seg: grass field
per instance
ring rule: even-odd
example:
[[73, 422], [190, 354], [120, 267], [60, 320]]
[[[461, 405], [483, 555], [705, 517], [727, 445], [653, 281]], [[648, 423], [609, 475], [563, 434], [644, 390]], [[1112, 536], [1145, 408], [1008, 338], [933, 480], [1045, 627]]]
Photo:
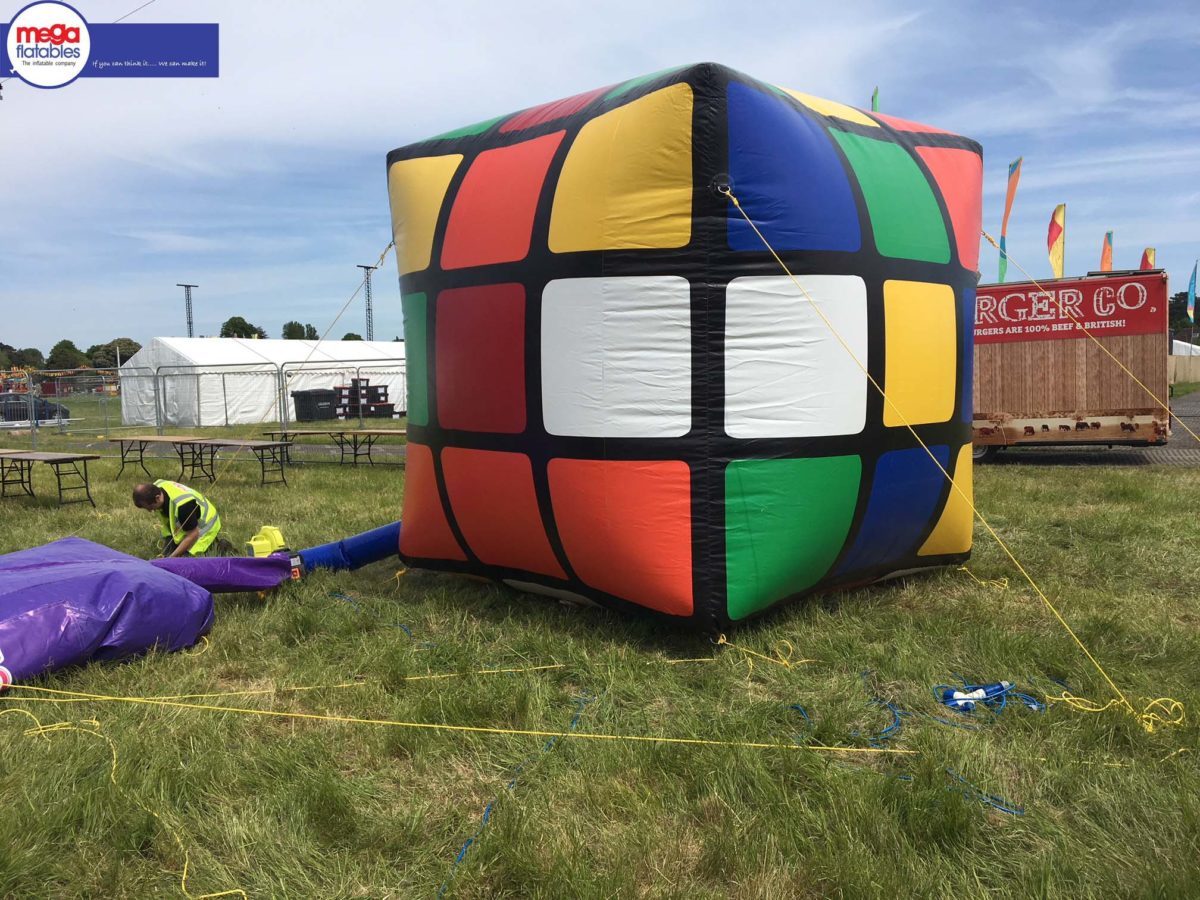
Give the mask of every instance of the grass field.
[[1174, 398], [1179, 398], [1195, 392], [1200, 389], [1200, 382], [1177, 382], [1171, 386], [1171, 396]]
[[[1013, 706], [959, 729], [913, 714], [881, 745], [913, 755], [834, 753], [804, 748], [806, 743], [865, 749], [893, 720], [873, 696], [912, 712], [938, 714], [930, 686], [955, 679], [1015, 679], [1044, 695], [1062, 681], [1103, 705], [1112, 692], [1045, 608], [978, 528], [973, 576], [1009, 582], [1005, 590], [954, 570], [803, 602], [730, 635], [734, 648], [592, 609], [573, 609], [483, 583], [374, 565], [354, 573], [317, 575], [266, 596], [222, 596], [209, 642], [193, 651], [59, 673], [39, 686], [123, 698], [263, 691], [180, 701], [246, 709], [551, 732], [574, 731], [545, 751], [544, 737], [335, 722], [106, 701], [47, 703], [15, 690], [0, 705], [84, 728], [31, 735], [25, 714], [0, 715], [0, 895], [7, 897], [179, 897], [186, 862], [191, 897], [241, 889], [251, 897], [494, 897], [1189, 897], [1200, 884], [1200, 807], [1196, 724], [1145, 733], [1126, 712], [1086, 714], [1057, 703], [1041, 714]], [[1200, 476], [1188, 469], [1004, 465], [977, 470], [980, 506], [1132, 702], [1167, 695], [1199, 710], [1200, 614], [1195, 597], [1200, 541]], [[278, 525], [293, 547], [309, 546], [393, 521], [399, 514], [404, 486], [401, 467], [295, 466], [286, 487], [257, 487], [258, 466], [252, 459], [228, 465], [210, 490], [232, 538], [242, 541], [263, 524]], [[155, 538], [154, 521], [129, 503], [130, 475], [114, 483], [115, 461], [93, 464], [97, 508], [53, 505], [48, 471], [37, 470], [39, 500], [7, 499], [0, 506], [0, 553], [73, 534], [146, 556]], [[774, 749], [590, 739], [580, 734], [669, 737], [789, 745]], [[1016, 816], [979, 802], [980, 790], [1024, 810]], [[746, 655], [788, 653], [790, 668]], [[177, 470], [164, 459], [155, 474], [174, 478]]]

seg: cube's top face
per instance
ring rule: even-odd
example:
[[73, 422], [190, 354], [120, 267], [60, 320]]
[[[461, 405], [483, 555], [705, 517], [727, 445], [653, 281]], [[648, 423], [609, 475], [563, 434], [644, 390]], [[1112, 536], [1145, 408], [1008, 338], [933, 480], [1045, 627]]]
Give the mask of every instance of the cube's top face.
[[405, 315], [410, 445], [400, 552], [416, 564], [495, 576], [523, 587], [663, 613], [713, 627], [753, 615], [790, 596], [962, 558], [969, 550], [971, 320], [978, 248], [982, 167], [978, 145], [946, 132], [767, 85], [719, 66], [706, 64], [635, 79], [445, 134], [388, 154], [388, 179]]

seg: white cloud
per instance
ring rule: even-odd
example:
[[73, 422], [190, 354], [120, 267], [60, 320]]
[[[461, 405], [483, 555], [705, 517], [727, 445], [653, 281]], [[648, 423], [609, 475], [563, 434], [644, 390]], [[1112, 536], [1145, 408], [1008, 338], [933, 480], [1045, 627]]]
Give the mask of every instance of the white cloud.
[[[878, 0], [830, 7], [773, 0], [748, 4], [722, 0], [615, 0], [599, 5], [473, 0], [420, 4], [189, 0], [158, 0], [129, 22], [212, 21], [221, 26], [221, 76], [217, 79], [83, 79], [60, 91], [37, 91], [10, 80], [0, 107], [0, 305], [18, 310], [5, 329], [47, 346], [60, 337], [65, 317], [44, 317], [26, 299], [32, 291], [70, 310], [69, 324], [87, 344], [118, 331], [143, 337], [179, 328], [175, 280], [199, 280], [198, 309], [206, 316], [242, 314], [273, 331], [288, 317], [323, 324], [354, 286], [354, 265], [372, 258], [389, 236], [383, 168], [386, 151], [430, 134], [667, 67], [712, 59], [777, 84], [864, 106], [878, 84], [886, 110], [983, 139], [988, 170], [985, 221], [997, 221], [1007, 160], [1024, 153], [1026, 164], [1010, 241], [1029, 257], [1043, 259], [1037, 233], [1059, 193], [1073, 211], [1071, 239], [1107, 219], [1128, 242], [1152, 234], [1191, 261], [1186, 234], [1200, 234], [1191, 196], [1198, 194], [1200, 91], [1186, 49], [1200, 38], [1200, 16], [1188, 5], [1111, 13], [1100, 27], [1092, 13], [1024, 6], [996, 8], [921, 2], [900, 7]], [[380, 275], [379, 334], [400, 331], [393, 268]], [[109, 21], [138, 5], [138, 0], [80, 0], [75, 4], [90, 21]], [[24, 1], [0, 3], [0, 19], [10, 18]]]

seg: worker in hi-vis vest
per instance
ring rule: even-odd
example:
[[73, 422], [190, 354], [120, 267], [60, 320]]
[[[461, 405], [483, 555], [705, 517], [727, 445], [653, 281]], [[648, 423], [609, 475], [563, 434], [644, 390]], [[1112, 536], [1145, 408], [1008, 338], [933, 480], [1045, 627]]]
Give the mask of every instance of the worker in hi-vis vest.
[[186, 554], [193, 556], [204, 555], [217, 539], [221, 528], [220, 518], [214, 505], [196, 490], [171, 480], [160, 479], [151, 484], [138, 484], [133, 490], [133, 501], [138, 508], [160, 513], [163, 544], [163, 556], [180, 557]]

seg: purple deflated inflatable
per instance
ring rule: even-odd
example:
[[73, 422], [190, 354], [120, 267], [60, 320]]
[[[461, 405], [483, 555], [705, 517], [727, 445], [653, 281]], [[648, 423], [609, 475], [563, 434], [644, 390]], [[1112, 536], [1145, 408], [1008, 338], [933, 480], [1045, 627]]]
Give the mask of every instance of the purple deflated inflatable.
[[258, 592], [274, 589], [292, 577], [292, 564], [289, 555], [285, 553], [264, 557], [185, 557], [156, 559], [151, 561], [151, 565], [180, 576], [214, 593]]
[[172, 652], [194, 644], [213, 624], [213, 599], [210, 591], [147, 562], [80, 538], [66, 538], [41, 547], [0, 556], [0, 687], [50, 671], [95, 660], [110, 660], [142, 653], [155, 646]]

